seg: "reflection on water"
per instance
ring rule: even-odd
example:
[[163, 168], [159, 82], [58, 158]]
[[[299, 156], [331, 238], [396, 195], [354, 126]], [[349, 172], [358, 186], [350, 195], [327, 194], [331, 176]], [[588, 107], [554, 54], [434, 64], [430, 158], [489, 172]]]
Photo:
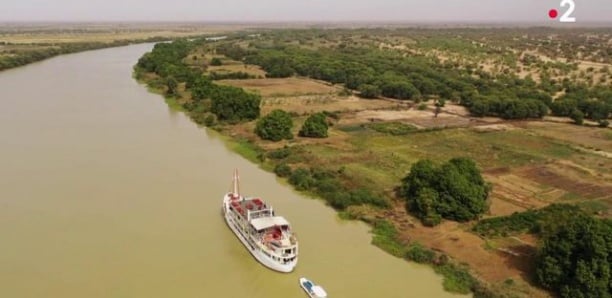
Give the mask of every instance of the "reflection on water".
[[[332, 297], [447, 297], [441, 286], [441, 278], [430, 269], [401, 261], [368, 244], [370, 240], [367, 227], [360, 222], [339, 222], [334, 212], [319, 201], [305, 198], [278, 182], [275, 177], [227, 150], [219, 138], [199, 128], [180, 113], [170, 110], [160, 97], [149, 92], [131, 78], [131, 66], [152, 45], [138, 45], [62, 56], [21, 68], [0, 73], [0, 235], [0, 297], [305, 297], [298, 285], [298, 278], [305, 275], [323, 285]], [[263, 197], [291, 222], [300, 239], [300, 261], [295, 273], [283, 274], [270, 271], [256, 262], [225, 225], [220, 215], [222, 194], [228, 189], [234, 167], [240, 167], [243, 193]]]

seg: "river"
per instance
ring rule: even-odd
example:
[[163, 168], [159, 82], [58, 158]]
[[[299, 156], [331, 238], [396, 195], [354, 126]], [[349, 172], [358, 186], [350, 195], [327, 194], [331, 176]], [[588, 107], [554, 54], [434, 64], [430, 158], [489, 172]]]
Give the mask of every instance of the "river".
[[[306, 276], [323, 285], [332, 297], [453, 297], [442, 289], [442, 278], [427, 267], [406, 262], [391, 256], [370, 244], [369, 228], [364, 223], [342, 221], [321, 201], [304, 197], [278, 181], [273, 174], [267, 173], [228, 149], [219, 137], [197, 126], [181, 113], [170, 110], [160, 96], [150, 93], [131, 78], [132, 66], [152, 45], [144, 44], [65, 55], [0, 73], [0, 297], [278, 297], [306, 297], [296, 282], [300, 276]], [[242, 193], [263, 197], [290, 221], [300, 240], [299, 262], [295, 272], [287, 274], [273, 272], [256, 262], [225, 225], [220, 213], [222, 195], [229, 189], [233, 168], [240, 168]]]

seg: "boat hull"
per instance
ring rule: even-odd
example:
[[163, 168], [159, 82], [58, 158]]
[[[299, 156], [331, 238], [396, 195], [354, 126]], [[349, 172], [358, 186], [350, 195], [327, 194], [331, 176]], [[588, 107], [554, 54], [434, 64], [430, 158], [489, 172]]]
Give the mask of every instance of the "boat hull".
[[258, 247], [250, 243], [246, 238], [247, 236], [243, 235], [236, 226], [238, 223], [234, 223], [232, 218], [228, 216], [229, 209], [228, 204], [230, 198], [224, 197], [223, 212], [223, 216], [227, 225], [245, 247], [258, 262], [272, 270], [284, 273], [289, 273], [293, 271], [297, 263], [297, 256], [294, 261], [286, 264], [281, 264], [273, 260], [269, 257], [264, 254]]

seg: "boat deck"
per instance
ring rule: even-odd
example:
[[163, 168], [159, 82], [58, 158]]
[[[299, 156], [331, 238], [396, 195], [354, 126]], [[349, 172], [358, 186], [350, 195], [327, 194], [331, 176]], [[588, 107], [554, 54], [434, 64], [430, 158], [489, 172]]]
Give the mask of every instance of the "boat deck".
[[[255, 211], [262, 211], [269, 210], [268, 206], [259, 198], [238, 198], [232, 200], [230, 204], [230, 209], [241, 215], [246, 220], [246, 211], [248, 210], [252, 212]], [[271, 215], [271, 211], [269, 215], [267, 216]]]

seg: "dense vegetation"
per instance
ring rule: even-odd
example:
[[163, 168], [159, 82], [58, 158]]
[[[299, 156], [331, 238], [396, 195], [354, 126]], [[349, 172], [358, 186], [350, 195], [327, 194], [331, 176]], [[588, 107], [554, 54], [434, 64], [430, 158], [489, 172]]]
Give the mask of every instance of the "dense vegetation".
[[542, 246], [538, 254], [536, 268], [537, 281], [543, 286], [557, 293], [562, 297], [567, 298], [612, 297], [612, 220], [602, 220], [583, 215], [566, 218], [562, 223], [557, 223], [554, 230], [545, 235]]
[[155, 45], [153, 50], [139, 59], [136, 70], [138, 75], [142, 72], [149, 72], [157, 74], [160, 78], [166, 82], [165, 86], [169, 95], [173, 95], [177, 92], [169, 88], [175, 84], [167, 84], [175, 79], [186, 83], [185, 87], [192, 93], [192, 100], [183, 105], [193, 119], [200, 124], [206, 124], [206, 119], [210, 119], [210, 113], [215, 114], [218, 120], [232, 123], [257, 119], [260, 114], [260, 105], [261, 99], [259, 95], [247, 92], [240, 88], [218, 85], [213, 83], [211, 78], [203, 75], [202, 70], [191, 68], [182, 61], [197, 44], [196, 42], [189, 42], [182, 39], [171, 43], [160, 43]]
[[424, 224], [433, 226], [439, 224], [443, 218], [461, 221], [468, 221], [476, 218], [488, 209], [487, 199], [489, 191], [489, 187], [482, 177], [480, 171], [472, 160], [465, 158], [455, 158], [439, 166], [426, 159], [416, 162], [411, 168], [409, 175], [403, 179], [402, 194], [406, 200], [407, 210], [418, 216]]
[[275, 141], [279, 141], [283, 139], [292, 139], [293, 137], [291, 130], [293, 126], [293, 121], [290, 114], [282, 110], [274, 110], [267, 115], [259, 119], [256, 124], [255, 133], [260, 137], [265, 140]]
[[546, 226], [556, 222], [562, 222], [566, 219], [581, 215], [583, 215], [583, 211], [577, 206], [565, 204], [553, 204], [546, 207], [539, 209], [520, 212], [516, 212], [511, 215], [491, 218], [481, 220], [473, 227], [473, 231], [482, 236], [489, 237], [504, 237], [524, 233], [540, 233]]
[[344, 209], [350, 206], [367, 204], [380, 207], [388, 207], [389, 203], [383, 195], [374, 193], [369, 189], [362, 187], [352, 187], [344, 183], [341, 179], [342, 173], [335, 171], [326, 170], [318, 167], [306, 168], [298, 168], [289, 172], [283, 165], [283, 168], [277, 168], [277, 175], [289, 177], [288, 181], [298, 190], [303, 191], [308, 191], [316, 194], [323, 198], [333, 207], [340, 210]]
[[[228, 42], [217, 47], [218, 52], [237, 60], [261, 66], [267, 73], [268, 77], [286, 77], [298, 75], [340, 84], [350, 89], [357, 90], [361, 96], [368, 98], [382, 96], [399, 99], [425, 100], [429, 98], [441, 98], [455, 101], [465, 106], [476, 116], [497, 116], [508, 119], [540, 118], [549, 113], [549, 108], [557, 115], [553, 106], [553, 96], [562, 91], [568, 93], [564, 97], [575, 102], [572, 108], [582, 111], [587, 119], [599, 120], [609, 118], [612, 110], [612, 95], [609, 87], [594, 87], [566, 78], [562, 80], [553, 78], [552, 74], [562, 73], [577, 69], [575, 65], [558, 62], [540, 62], [539, 58], [526, 53], [520, 59], [512, 52], [493, 45], [474, 46], [482, 39], [476, 32], [469, 32], [475, 36], [471, 40], [461, 36], [465, 32], [418, 30], [397, 30], [393, 32], [395, 39], [419, 40], [414, 50], [408, 55], [400, 50], [392, 50], [353, 41], [356, 34], [378, 33], [385, 37], [381, 32], [338, 30], [334, 31], [292, 30], [267, 32], [261, 40], [252, 41], [247, 48]], [[437, 57], [418, 52], [430, 48], [434, 50], [456, 52], [486, 59], [494, 55], [504, 62], [495, 66], [501, 70], [494, 73], [485, 71], [474, 62], [441, 61]], [[519, 60], [527, 67], [540, 68], [540, 83], [528, 76], [522, 79], [516, 75]], [[328, 41], [314, 48], [315, 40]], [[523, 38], [519, 34], [506, 38]], [[482, 34], [496, 34], [483, 30]], [[504, 42], [495, 38], [499, 44]], [[543, 43], [543, 48], [550, 46]]]
[[316, 113], [311, 115], [307, 118], [299, 132], [299, 136], [305, 137], [318, 138], [324, 138], [328, 136], [328, 126], [325, 114], [321, 113]]

